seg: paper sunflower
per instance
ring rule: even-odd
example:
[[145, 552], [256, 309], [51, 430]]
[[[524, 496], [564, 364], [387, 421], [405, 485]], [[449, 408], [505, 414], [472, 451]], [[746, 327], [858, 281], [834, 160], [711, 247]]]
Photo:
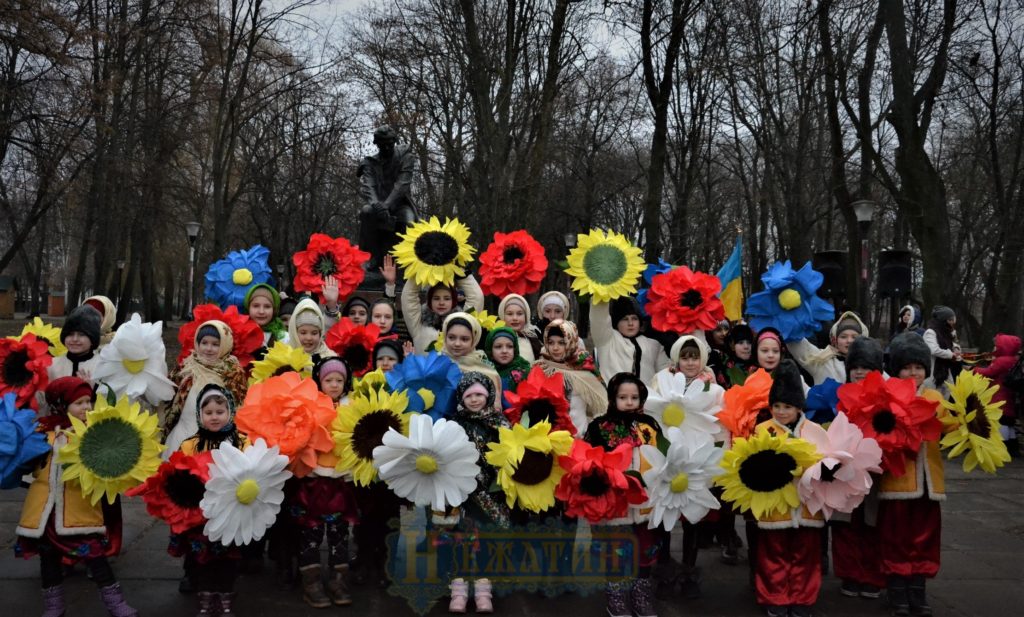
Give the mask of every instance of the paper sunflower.
[[439, 419], [435, 422], [427, 415], [414, 415], [410, 421], [408, 438], [392, 428], [383, 435], [382, 444], [373, 450], [373, 465], [378, 468], [380, 477], [398, 497], [412, 501], [415, 505], [441, 511], [448, 507], [460, 506], [477, 487], [476, 476], [479, 472], [479, 453], [468, 437], [464, 429], [456, 422]]
[[540, 366], [533, 366], [526, 379], [519, 383], [515, 392], [508, 391], [503, 394], [511, 406], [504, 411], [511, 424], [525, 423], [530, 426], [542, 420], [551, 424], [554, 430], [564, 430], [574, 435], [577, 431], [569, 414], [569, 401], [566, 397], [564, 375], [558, 371], [548, 377]]
[[339, 459], [336, 467], [338, 471], [350, 471], [356, 485], [367, 486], [377, 477], [377, 471], [373, 463], [374, 449], [382, 444], [384, 435], [392, 428], [402, 435], [408, 435], [410, 415], [405, 413], [408, 406], [408, 398], [404, 391], [389, 393], [384, 391], [372, 392], [367, 396], [356, 396], [351, 398], [349, 403], [338, 408], [336, 417], [331, 425], [334, 453]]
[[682, 515], [688, 522], [695, 523], [703, 519], [710, 510], [718, 508], [720, 504], [710, 491], [714, 478], [721, 470], [720, 465], [723, 455], [723, 448], [716, 447], [710, 434], [671, 427], [664, 431], [664, 439], [670, 444], [664, 454], [657, 447], [645, 444], [640, 446], [641, 455], [651, 467], [642, 474], [649, 500], [648, 505], [652, 508], [648, 527], [652, 529], [662, 526], [670, 532]]
[[370, 254], [353, 245], [346, 238], [332, 238], [326, 234], [314, 233], [310, 237], [305, 251], [295, 253], [291, 259], [297, 270], [292, 284], [297, 292], [307, 291], [318, 294], [322, 304], [323, 300], [322, 291], [325, 277], [332, 276], [337, 280], [339, 296], [343, 298], [354, 292], [363, 281], [365, 274], [363, 264], [370, 258]]
[[694, 431], [714, 436], [721, 431], [717, 416], [722, 408], [722, 388], [712, 387], [705, 391], [706, 382], [696, 378], [687, 386], [685, 376], [681, 373], [672, 373], [668, 371], [661, 371], [656, 376], [658, 392], [651, 392], [644, 406], [645, 411], [657, 420], [662, 428], [677, 427], [687, 432]]
[[274, 523], [284, 498], [283, 485], [292, 474], [287, 470], [288, 457], [280, 454], [277, 447], [268, 447], [264, 440], [258, 439], [243, 451], [226, 442], [212, 452], [213, 462], [209, 467], [210, 480], [206, 483], [206, 490], [200, 504], [203, 514], [208, 520], [203, 531], [209, 539], [227, 545], [243, 545], [261, 539], [268, 528]]
[[970, 371], [962, 371], [950, 388], [951, 400], [941, 403], [950, 412], [941, 419], [949, 432], [940, 440], [941, 447], [950, 449], [948, 457], [953, 458], [965, 452], [963, 471], [968, 472], [979, 466], [990, 474], [1012, 460], [999, 431], [999, 422], [1004, 401], [992, 402], [993, 397], [1000, 387], [989, 379]]
[[349, 367], [355, 377], [360, 377], [373, 369], [373, 349], [379, 339], [380, 333], [379, 327], [375, 324], [357, 325], [347, 317], [343, 317], [327, 331], [325, 339], [326, 345], [343, 359]]
[[645, 315], [647, 315], [646, 306], [648, 302], [648, 293], [654, 277], [659, 274], [669, 272], [675, 267], [659, 258], [656, 264], [647, 264], [642, 276], [645, 287], [637, 292], [637, 301]]
[[700, 272], [694, 272], [684, 265], [667, 272], [655, 275], [646, 296], [647, 302], [645, 309], [650, 316], [654, 327], [661, 331], [684, 334], [699, 330], [713, 330], [719, 321], [725, 318], [724, 306], [717, 294], [721, 291], [721, 282], [716, 276]]
[[942, 425], [936, 416], [937, 402], [918, 396], [915, 383], [910, 379], [884, 378], [879, 371], [873, 371], [861, 382], [844, 384], [838, 389], [839, 403], [838, 410], [843, 412], [863, 431], [864, 435], [875, 439], [883, 450], [883, 469], [896, 476], [904, 475], [906, 458], [916, 458], [923, 440], [937, 440], [941, 434]]
[[602, 446], [593, 446], [581, 440], [575, 440], [572, 445], [570, 453], [559, 457], [559, 465], [566, 471], [555, 490], [555, 497], [565, 503], [565, 515], [585, 518], [588, 522], [595, 523], [623, 517], [627, 514], [630, 505], [639, 505], [647, 501], [647, 495], [639, 479], [626, 473], [632, 460], [632, 445], [624, 443], [608, 453]]
[[330, 451], [333, 445], [328, 427], [336, 414], [336, 409], [330, 397], [319, 390], [312, 379], [304, 379], [295, 372], [287, 372], [281, 375], [272, 377], [250, 387], [243, 404], [236, 414], [236, 426], [252, 440], [262, 438], [271, 446], [278, 446], [281, 454], [288, 457], [290, 470], [298, 477], [304, 477], [316, 466], [319, 454]]
[[425, 413], [436, 419], [444, 416], [452, 409], [455, 392], [461, 377], [461, 370], [456, 363], [446, 356], [435, 352], [431, 352], [424, 356], [416, 355], [408, 357], [386, 374], [388, 387], [392, 392], [405, 391], [409, 400], [408, 411]]
[[795, 479], [801, 476], [803, 471], [819, 460], [814, 446], [805, 440], [782, 435], [774, 436], [764, 429], [749, 438], [734, 439], [731, 449], [725, 452], [720, 466], [726, 471], [715, 482], [724, 488], [723, 499], [732, 503], [742, 511], [751, 510], [757, 519], [773, 513], [784, 514], [800, 505]]
[[133, 401], [144, 397], [151, 407], [172, 399], [177, 387], [167, 376], [166, 351], [162, 336], [162, 322], [143, 323], [139, 314], [135, 313], [118, 328], [112, 340], [100, 350], [98, 363], [92, 374], [94, 379], [107, 385], [117, 397], [126, 396]]
[[718, 421], [730, 432], [732, 436], [746, 438], [752, 434], [757, 423], [759, 412], [769, 407], [768, 397], [772, 384], [772, 376], [762, 369], [758, 369], [755, 373], [748, 376], [744, 384], [732, 387], [725, 392], [723, 399], [723, 409], [717, 414]]
[[67, 353], [67, 349], [60, 340], [61, 329], [45, 322], [41, 318], [37, 316], [30, 322], [25, 324], [19, 336], [14, 338], [20, 338], [27, 334], [33, 334], [38, 339], [46, 341], [49, 346], [49, 352], [52, 357], [58, 357]]
[[300, 347], [296, 348], [282, 341], [275, 341], [263, 359], [254, 361], [251, 366], [251, 375], [249, 381], [250, 386], [262, 382], [271, 377], [280, 375], [289, 372], [294, 372], [303, 377], [311, 377], [313, 363], [311, 356]]
[[568, 454], [574, 440], [568, 431], [552, 431], [550, 423], [541, 421], [528, 428], [520, 424], [507, 428], [499, 427], [499, 441], [489, 443], [485, 461], [498, 469], [497, 482], [505, 493], [507, 505], [511, 507], [517, 503], [523, 509], [537, 513], [544, 511], [555, 505], [554, 491], [566, 470], [558, 464], [558, 457]]
[[641, 274], [645, 268], [640, 249], [632, 245], [625, 236], [616, 232], [605, 232], [601, 230], [592, 230], [587, 234], [579, 234], [577, 238], [578, 246], [569, 252], [567, 273], [573, 277], [572, 289], [583, 295], [592, 295], [593, 302], [604, 303], [635, 292]]
[[370, 391], [378, 392], [384, 388], [387, 384], [385, 373], [380, 369], [368, 372], [360, 378], [353, 378], [350, 396], [359, 396], [368, 397]]
[[838, 390], [841, 384], [832, 378], [826, 378], [823, 382], [811, 387], [807, 393], [804, 413], [806, 418], [818, 424], [826, 424], [836, 417], [836, 408], [838, 404]]
[[435, 215], [428, 220], [421, 220], [408, 227], [404, 234], [399, 234], [401, 241], [394, 246], [391, 252], [395, 257], [399, 266], [404, 269], [406, 278], [414, 280], [416, 284], [422, 287], [429, 287], [439, 283], [452, 284], [457, 276], [465, 276], [465, 267], [471, 260], [475, 249], [468, 244], [470, 232], [466, 226], [456, 219], [448, 219], [442, 224]]
[[28, 471], [28, 465], [51, 450], [44, 433], [36, 431], [36, 415], [33, 410], [25, 408], [19, 409], [16, 404], [16, 397], [14, 393], [8, 393], [0, 397], [0, 489], [8, 489], [17, 488], [20, 484], [21, 476]]
[[495, 232], [494, 240], [480, 256], [480, 285], [485, 294], [496, 296], [500, 298], [513, 293], [525, 296], [538, 290], [546, 275], [548, 263], [543, 246], [538, 242], [525, 230], [519, 230], [509, 233]]
[[204, 452], [191, 456], [177, 450], [158, 468], [156, 473], [148, 478], [145, 483], [125, 492], [129, 496], [142, 496], [149, 514], [167, 523], [170, 527], [171, 533], [179, 534], [204, 523], [205, 519], [199, 503], [203, 497], [206, 483], [210, 476], [208, 467], [212, 460], [211, 452]]
[[35, 394], [44, 390], [49, 381], [47, 371], [52, 362], [46, 341], [39, 339], [33, 334], [23, 334], [20, 339], [8, 338], [0, 339], [0, 395], [11, 393], [16, 394], [16, 407], [38, 410], [38, 405]]
[[226, 257], [211, 264], [205, 276], [205, 297], [223, 308], [233, 306], [245, 310], [244, 301], [247, 291], [252, 285], [263, 283], [274, 285], [274, 276], [268, 262], [270, 252], [268, 248], [258, 244], [248, 249], [230, 252]]
[[58, 451], [58, 462], [64, 466], [63, 478], [65, 482], [77, 480], [85, 497], [95, 505], [103, 495], [112, 504], [118, 495], [146, 481], [158, 468], [161, 461], [159, 456], [164, 447], [159, 441], [158, 419], [156, 415], [139, 411], [141, 407], [122, 396], [113, 407], [102, 398], [97, 399], [96, 407], [87, 413], [85, 424], [71, 415], [72, 430], [68, 434], [68, 443]]
[[826, 430], [813, 424], [806, 424], [801, 436], [815, 447], [821, 459], [806, 469], [798, 484], [798, 490], [801, 500], [813, 515], [822, 511], [826, 518], [831, 518], [834, 511], [849, 513], [861, 503], [870, 491], [873, 481], [870, 473], [881, 473], [882, 450], [873, 438], [864, 438], [863, 433], [858, 427], [850, 422], [845, 414], [839, 413]]
[[247, 367], [254, 359], [254, 353], [263, 346], [263, 332], [259, 325], [250, 319], [248, 315], [240, 314], [238, 308], [233, 305], [222, 311], [218, 306], [211, 304], [203, 304], [193, 308], [193, 320], [185, 324], [179, 329], [178, 338], [181, 348], [178, 358], [179, 365], [192, 352], [195, 343], [194, 339], [198, 327], [207, 321], [216, 320], [224, 322], [231, 329], [234, 343], [232, 353], [243, 367]]
[[793, 269], [790, 260], [774, 263], [761, 278], [765, 289], [750, 296], [747, 302], [746, 311], [750, 317], [750, 324], [756, 331], [766, 327], [776, 327], [786, 342], [813, 336], [820, 328], [822, 323], [834, 319], [834, 310], [832, 305], [817, 296], [816, 292], [823, 282], [823, 275], [813, 269], [808, 262], [798, 271]]

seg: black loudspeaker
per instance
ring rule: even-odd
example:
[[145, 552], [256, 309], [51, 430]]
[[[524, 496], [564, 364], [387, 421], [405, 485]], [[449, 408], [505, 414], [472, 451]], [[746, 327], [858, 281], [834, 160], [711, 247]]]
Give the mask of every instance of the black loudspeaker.
[[824, 282], [816, 294], [822, 298], [832, 300], [846, 297], [846, 271], [847, 251], [831, 250], [814, 253], [812, 260], [812, 267], [824, 276]]
[[904, 250], [887, 250], [879, 252], [878, 261], [879, 266], [877, 291], [880, 296], [899, 299], [910, 295], [912, 282], [912, 256], [910, 251]]

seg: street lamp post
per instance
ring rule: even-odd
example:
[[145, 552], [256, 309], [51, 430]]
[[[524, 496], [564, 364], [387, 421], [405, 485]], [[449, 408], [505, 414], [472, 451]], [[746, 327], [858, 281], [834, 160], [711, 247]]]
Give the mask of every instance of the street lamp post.
[[197, 239], [201, 228], [201, 224], [195, 221], [185, 222], [185, 228], [189, 245], [189, 261], [186, 316], [190, 316], [192, 311], [193, 305], [194, 269], [195, 265], [195, 248]]
[[281, 262], [276, 266], [276, 270], [278, 275], [278, 284], [277, 286], [279, 291], [284, 291], [284, 276], [286, 267], [285, 263]]
[[116, 291], [115, 308], [119, 310], [119, 304], [123, 289], [123, 273], [126, 263], [125, 259], [118, 259], [116, 263], [118, 273]]
[[869, 249], [868, 245], [870, 228], [872, 223], [875, 206], [875, 202], [868, 199], [858, 199], [851, 204], [857, 220], [859, 229], [861, 257], [860, 262], [860, 291], [859, 295], [861, 313], [864, 319], [868, 318], [867, 312], [869, 287], [868, 277], [869, 261]]

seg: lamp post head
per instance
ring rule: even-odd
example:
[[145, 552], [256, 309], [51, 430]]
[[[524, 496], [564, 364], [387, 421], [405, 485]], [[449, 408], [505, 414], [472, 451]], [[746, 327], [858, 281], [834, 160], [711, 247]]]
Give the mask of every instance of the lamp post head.
[[577, 245], [577, 234], [573, 233], [566, 233], [564, 236], [564, 243], [567, 249], [574, 249]]
[[123, 270], [127, 262], [123, 259], [118, 259], [116, 263], [117, 264], [117, 268], [119, 271]]
[[875, 202], [867, 199], [859, 199], [852, 202], [851, 205], [854, 211], [858, 223], [863, 224], [870, 225], [873, 219], [875, 207]]
[[286, 267], [284, 263], [280, 263], [276, 266], [276, 270], [279, 276], [279, 277], [283, 277], [285, 270]]
[[190, 246], [194, 246], [194, 245], [199, 234], [201, 228], [201, 224], [195, 221], [191, 221], [185, 223], [186, 232]]

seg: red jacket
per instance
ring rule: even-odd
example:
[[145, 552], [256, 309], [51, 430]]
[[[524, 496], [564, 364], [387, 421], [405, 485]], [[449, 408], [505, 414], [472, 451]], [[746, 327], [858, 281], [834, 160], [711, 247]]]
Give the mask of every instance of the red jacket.
[[994, 353], [995, 357], [989, 366], [985, 368], [975, 368], [974, 372], [989, 378], [1000, 386], [999, 391], [993, 396], [993, 402], [1000, 401], [1006, 401], [1002, 409], [1004, 417], [1015, 418], [1016, 414], [1012, 393], [1003, 386], [1003, 381], [1017, 361], [1023, 343], [1019, 337], [1005, 334], [997, 334], [995, 338], [995, 346]]

